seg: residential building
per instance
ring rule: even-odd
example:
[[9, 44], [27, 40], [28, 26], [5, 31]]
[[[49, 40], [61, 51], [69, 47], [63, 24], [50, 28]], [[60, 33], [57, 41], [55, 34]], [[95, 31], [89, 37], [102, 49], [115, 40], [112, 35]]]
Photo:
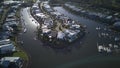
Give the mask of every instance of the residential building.
[[19, 57], [3, 57], [2, 59], [1, 57], [0, 63], [1, 67], [4, 68], [22, 68], [23, 64], [23, 60]]
[[4, 54], [11, 53], [15, 51], [16, 51], [16, 47], [14, 45], [10, 40], [11, 39], [6, 39], [4, 40], [0, 40], [0, 54]]

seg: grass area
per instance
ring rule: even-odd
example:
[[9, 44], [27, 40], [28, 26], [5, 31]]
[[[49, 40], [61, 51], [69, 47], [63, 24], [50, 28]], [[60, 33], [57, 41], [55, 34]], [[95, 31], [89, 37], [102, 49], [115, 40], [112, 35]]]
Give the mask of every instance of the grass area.
[[28, 58], [27, 54], [23, 51], [19, 50], [21, 51], [18, 51], [14, 53], [13, 52], [13, 57], [20, 57], [25, 60], [28, 60]]

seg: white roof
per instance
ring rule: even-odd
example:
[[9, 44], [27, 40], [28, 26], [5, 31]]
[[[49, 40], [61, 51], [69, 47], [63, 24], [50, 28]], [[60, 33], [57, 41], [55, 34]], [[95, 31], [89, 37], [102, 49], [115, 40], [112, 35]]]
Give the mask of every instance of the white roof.
[[118, 21], [113, 24], [115, 25], [119, 25], [120, 27], [120, 21]]
[[112, 18], [112, 16], [108, 16], [105, 18], [110, 19]]
[[15, 62], [19, 59], [21, 58], [19, 57], [4, 57], [0, 60], [3, 61], [1, 63], [5, 61], [14, 62]]
[[9, 53], [12, 52], [16, 51], [16, 47], [11, 43], [9, 44], [1, 45], [0, 48], [1, 54]]
[[41, 11], [38, 9], [34, 10], [37, 11]]
[[38, 5], [35, 4], [31, 7], [35, 8], [39, 8]]
[[65, 34], [61, 31], [59, 32], [58, 33], [57, 38], [59, 39], [63, 39], [65, 36]]
[[7, 22], [11, 21], [15, 21], [17, 19], [13, 18], [7, 18], [6, 20]]
[[70, 33], [68, 34], [72, 33], [70, 34], [74, 33], [78, 33], [73, 30], [66, 29], [65, 31], [64, 29], [64, 33]]
[[42, 13], [38, 13], [35, 15], [42, 18], [46, 18], [46, 16]]
[[115, 13], [114, 15], [119, 15], [119, 13]]
[[2, 2], [5, 4], [17, 3], [22, 3], [22, 1], [16, 1], [8, 0], [10, 1], [6, 1]]
[[14, 17], [16, 15], [14, 13], [10, 13], [10, 15], [9, 13], [7, 17]]
[[44, 24], [49, 25], [53, 25], [53, 20], [49, 18], [46, 18], [44, 22]]
[[43, 24], [42, 23], [42, 27], [40, 28], [44, 29], [48, 28], [48, 26]]
[[0, 48], [9, 46], [13, 46], [13, 47], [15, 46], [11, 43], [9, 44], [0, 45]]
[[6, 24], [11, 25], [17, 25], [19, 24], [15, 21], [10, 21], [12, 22], [6, 22]]
[[72, 36], [77, 34], [75, 32], [71, 32], [70, 34], [69, 32], [69, 36]]
[[80, 28], [80, 25], [75, 24], [70, 27]]
[[64, 29], [64, 33], [69, 35], [67, 36], [69, 37], [73, 37], [71, 36], [77, 35], [78, 32], [73, 30], [66, 29], [65, 31]]
[[47, 4], [44, 4], [44, 7], [48, 9], [49, 8], [51, 7]]
[[6, 39], [4, 40], [0, 40], [0, 45], [8, 44], [11, 43], [10, 39]]
[[47, 33], [51, 32], [51, 29], [42, 29], [42, 33]]

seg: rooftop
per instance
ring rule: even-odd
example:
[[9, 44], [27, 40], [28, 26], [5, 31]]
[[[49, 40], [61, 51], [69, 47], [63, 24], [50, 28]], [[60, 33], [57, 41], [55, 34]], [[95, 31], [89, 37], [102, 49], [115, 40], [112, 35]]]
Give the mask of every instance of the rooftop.
[[4, 57], [1, 59], [1, 63], [5, 61], [14, 62], [15, 62], [19, 59], [21, 58], [19, 57]]
[[8, 44], [11, 43], [10, 39], [6, 39], [4, 40], [0, 40], [0, 45]]

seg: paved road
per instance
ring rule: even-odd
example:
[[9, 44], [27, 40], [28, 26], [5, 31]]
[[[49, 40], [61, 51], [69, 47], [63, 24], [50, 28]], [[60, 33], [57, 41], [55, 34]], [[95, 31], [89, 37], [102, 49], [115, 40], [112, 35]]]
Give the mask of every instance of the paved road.
[[[92, 26], [87, 27], [92, 29], [87, 29], [93, 31], [85, 37], [89, 37], [89, 39], [83, 39], [83, 41], [85, 40], [89, 41], [84, 44], [84, 46], [81, 46], [80, 42], [75, 42], [77, 43], [72, 44], [73, 46], [66, 48], [62, 49], [58, 49], [50, 48], [49, 46], [43, 45], [45, 44], [40, 41], [41, 40], [37, 40], [35, 39], [36, 35], [36, 32], [35, 34], [37, 26], [37, 24], [31, 20], [34, 19], [30, 16], [29, 12], [29, 8], [26, 8], [21, 11], [23, 20], [24, 20], [23, 23], [25, 23], [25, 27], [27, 30], [25, 33], [21, 34], [19, 39], [24, 41], [22, 42], [24, 42], [22, 46], [30, 56], [30, 63], [28, 68], [67, 68], [67, 67], [69, 68], [70, 65], [74, 65], [73, 66], [80, 63], [84, 62], [85, 59], [89, 59], [89, 61], [94, 60], [92, 59], [100, 58], [101, 55], [98, 55], [98, 53], [96, 47], [96, 43], [92, 43], [95, 42], [97, 41], [95, 40], [91, 40], [94, 39], [97, 37], [97, 34], [93, 34], [97, 32], [93, 32], [96, 31], [95, 28], [96, 25], [94, 26], [95, 23], [91, 23], [90, 21], [90, 24], [94, 25]], [[91, 38], [91, 35], [94, 35], [94, 37], [92, 36]], [[88, 20], [87, 22], [89, 22]], [[74, 66], [73, 68], [75, 68]], [[88, 45], [89, 44], [91, 45]]]

